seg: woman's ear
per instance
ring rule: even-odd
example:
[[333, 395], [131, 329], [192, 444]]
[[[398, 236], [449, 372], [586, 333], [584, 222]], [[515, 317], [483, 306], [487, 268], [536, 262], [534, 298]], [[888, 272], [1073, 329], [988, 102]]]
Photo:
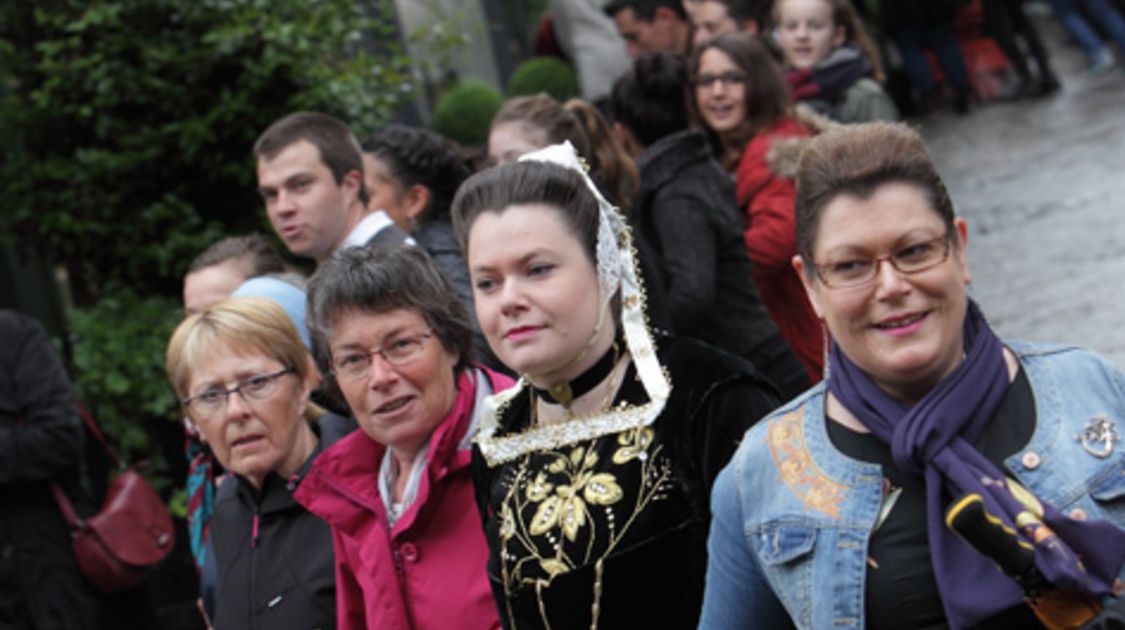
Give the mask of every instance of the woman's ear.
[[967, 244], [968, 240], [967, 223], [963, 217], [958, 217], [954, 219], [954, 226], [958, 241], [954, 254], [956, 257], [966, 286], [971, 283], [971, 275], [968, 264], [967, 255]]
[[402, 197], [407, 216], [414, 222], [418, 220], [428, 207], [432, 196], [430, 190], [426, 187], [420, 184], [415, 184], [406, 190]]
[[833, 47], [838, 48], [847, 43], [847, 33], [845, 27], [841, 25], [836, 26], [833, 38]]

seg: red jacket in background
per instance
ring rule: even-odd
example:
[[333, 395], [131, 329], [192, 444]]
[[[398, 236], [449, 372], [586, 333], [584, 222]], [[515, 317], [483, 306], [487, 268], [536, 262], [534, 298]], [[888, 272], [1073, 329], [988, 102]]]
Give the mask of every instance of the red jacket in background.
[[746, 146], [735, 173], [738, 203], [744, 210], [745, 226], [744, 239], [753, 264], [753, 275], [763, 303], [814, 383], [821, 380], [823, 368], [823, 336], [821, 324], [814, 312], [792, 263], [796, 250], [795, 225], [795, 185], [793, 180], [773, 172], [766, 158], [775, 140], [787, 138], [805, 138], [811, 135], [807, 127], [793, 119], [786, 119], [755, 135]]
[[476, 507], [470, 466], [470, 447], [459, 448], [477, 410], [474, 406], [479, 387], [490, 387], [493, 392], [508, 388], [513, 382], [505, 376], [480, 368], [466, 370], [458, 379], [458, 394], [450, 413], [433, 432], [416, 501], [389, 529], [384, 504], [379, 494], [378, 475], [386, 447], [359, 430], [329, 448], [318, 457], [294, 495], [301, 504], [330, 524], [336, 560], [338, 630], [395, 629], [494, 629], [500, 626], [486, 571], [488, 549]]

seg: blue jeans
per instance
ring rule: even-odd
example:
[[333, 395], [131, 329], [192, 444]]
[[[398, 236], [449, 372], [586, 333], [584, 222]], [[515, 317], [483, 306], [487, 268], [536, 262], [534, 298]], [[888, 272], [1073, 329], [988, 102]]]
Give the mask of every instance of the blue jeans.
[[913, 86], [924, 96], [934, 88], [936, 82], [921, 48], [925, 47], [931, 48], [937, 56], [939, 63], [949, 82], [958, 90], [967, 90], [969, 85], [964, 59], [956, 42], [951, 34], [948, 24], [911, 25], [901, 27], [891, 36], [902, 57], [904, 70]]
[[[1092, 61], [1105, 52], [1105, 44], [1077, 10], [1076, 0], [1050, 0], [1057, 19], [1077, 42]], [[1125, 56], [1125, 19], [1109, 4], [1108, 0], [1081, 0], [1091, 15], [1097, 19], [1111, 36], [1121, 52]]]

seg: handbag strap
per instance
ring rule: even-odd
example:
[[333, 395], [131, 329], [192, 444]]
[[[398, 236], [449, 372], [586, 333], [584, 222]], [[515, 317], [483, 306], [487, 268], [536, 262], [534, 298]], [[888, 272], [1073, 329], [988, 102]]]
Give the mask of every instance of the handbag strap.
[[[100, 444], [116, 468], [120, 469], [124, 468], [123, 462], [113, 447], [109, 444], [97, 423], [84, 405], [80, 401], [77, 405], [79, 413], [85, 426]], [[84, 522], [76, 513], [70, 500], [58, 482], [53, 480], [50, 484], [52, 494], [66, 523], [73, 529], [79, 529], [83, 526]]]
[[71, 502], [57, 481], [52, 481], [50, 485], [53, 496], [67, 524], [73, 529], [78, 529], [82, 527], [83, 521], [77, 515], [73, 507]]
[[98, 425], [84, 404], [78, 403], [79, 413], [86, 427], [100, 444], [117, 469], [122, 469], [125, 467], [122, 460], [116, 451], [108, 442], [104, 436]]

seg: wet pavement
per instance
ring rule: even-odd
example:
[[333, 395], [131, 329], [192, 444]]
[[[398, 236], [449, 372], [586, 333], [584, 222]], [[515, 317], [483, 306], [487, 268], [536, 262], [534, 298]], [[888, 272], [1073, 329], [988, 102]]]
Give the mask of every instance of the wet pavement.
[[964, 118], [939, 112], [913, 122], [926, 138], [958, 212], [969, 224], [969, 259], [972, 278], [971, 292], [1002, 338], [1071, 343], [1097, 350], [1125, 369], [1125, 197], [1125, 70], [1120, 66], [1096, 78], [1085, 74], [1085, 60], [1078, 50], [1066, 44], [1056, 24], [1037, 20], [1052, 49], [1054, 66], [1064, 84], [1060, 94], [1038, 100], [980, 105]]

